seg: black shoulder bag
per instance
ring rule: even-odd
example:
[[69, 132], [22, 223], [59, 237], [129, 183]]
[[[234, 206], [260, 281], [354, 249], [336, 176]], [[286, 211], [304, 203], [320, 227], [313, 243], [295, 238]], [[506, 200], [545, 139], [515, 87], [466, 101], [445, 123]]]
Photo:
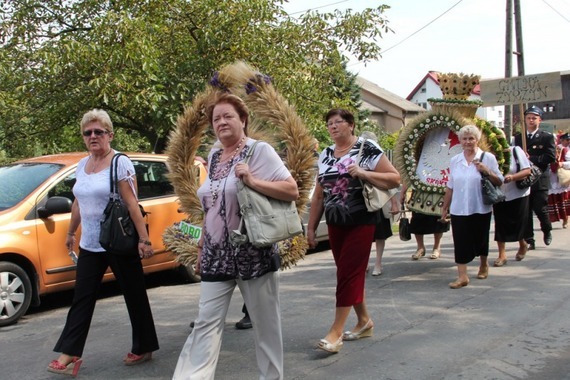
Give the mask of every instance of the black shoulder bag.
[[[539, 180], [542, 173], [541, 169], [534, 164], [535, 163], [530, 162], [531, 166], [530, 165], [531, 172], [528, 176], [523, 179], [516, 182], [516, 187], [520, 189], [525, 189], [530, 187]], [[520, 170], [520, 164], [518, 156], [516, 149], [512, 149], [515, 157], [516, 167], [517, 172], [521, 171]]]
[[[122, 153], [116, 153], [112, 159], [110, 167], [110, 198], [103, 214], [103, 219], [100, 224], [100, 234], [99, 241], [102, 247], [108, 252], [119, 255], [132, 255], [138, 253], [138, 243], [139, 237], [126, 205], [122, 203], [119, 196], [117, 172], [118, 160], [120, 156], [128, 157]], [[140, 209], [144, 217], [144, 210]]]

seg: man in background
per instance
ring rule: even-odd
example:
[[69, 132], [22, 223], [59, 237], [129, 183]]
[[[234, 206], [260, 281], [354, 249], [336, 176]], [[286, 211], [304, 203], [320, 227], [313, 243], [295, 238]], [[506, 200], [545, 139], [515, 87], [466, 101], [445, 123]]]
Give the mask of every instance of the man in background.
[[[551, 244], [552, 240], [552, 236], [551, 232], [552, 228], [547, 209], [548, 191], [550, 182], [548, 172], [550, 163], [554, 162], [556, 157], [555, 137], [550, 133], [539, 129], [542, 118], [543, 111], [537, 106], [530, 106], [524, 113], [527, 137], [526, 138], [527, 152], [530, 161], [541, 169], [542, 173], [538, 181], [531, 186], [531, 190], [529, 202], [530, 208], [525, 236], [525, 240], [529, 245], [528, 249], [531, 250], [535, 249], [535, 244], [533, 224], [533, 211], [539, 220], [544, 242], [547, 246]], [[515, 145], [522, 147], [522, 138], [520, 134], [515, 137]]]

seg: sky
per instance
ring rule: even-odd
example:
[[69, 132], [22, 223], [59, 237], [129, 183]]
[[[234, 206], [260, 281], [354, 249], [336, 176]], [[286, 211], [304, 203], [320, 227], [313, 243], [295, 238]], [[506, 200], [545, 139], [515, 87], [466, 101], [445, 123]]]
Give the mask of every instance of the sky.
[[[506, 0], [334, 0], [290, 0], [284, 5], [287, 12], [293, 16], [298, 12], [315, 9], [322, 13], [338, 9], [351, 9], [356, 11], [385, 4], [391, 7], [384, 13], [393, 32], [385, 35], [378, 42], [383, 52], [381, 58], [366, 65], [353, 61], [349, 64], [349, 70], [405, 99], [429, 71], [464, 73], [481, 75], [481, 80], [505, 77]], [[570, 70], [570, 0], [520, 0], [525, 75]], [[512, 76], [518, 76], [516, 56], [513, 56]], [[517, 49], [513, 40], [513, 50]]]

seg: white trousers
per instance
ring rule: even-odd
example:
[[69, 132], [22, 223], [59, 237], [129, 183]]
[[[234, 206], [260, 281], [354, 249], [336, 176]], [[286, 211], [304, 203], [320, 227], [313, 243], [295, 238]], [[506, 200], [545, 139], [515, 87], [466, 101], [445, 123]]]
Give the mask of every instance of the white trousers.
[[172, 380], [207, 380], [214, 379], [216, 367], [219, 356], [226, 316], [234, 289], [237, 284], [242, 294], [253, 325], [255, 339], [257, 363], [260, 373], [260, 379], [264, 380], [283, 379], [283, 345], [280, 309], [278, 272], [271, 272], [259, 278], [245, 281], [240, 279], [221, 282], [201, 282], [199, 311], [193, 331], [189, 336], [180, 354]]

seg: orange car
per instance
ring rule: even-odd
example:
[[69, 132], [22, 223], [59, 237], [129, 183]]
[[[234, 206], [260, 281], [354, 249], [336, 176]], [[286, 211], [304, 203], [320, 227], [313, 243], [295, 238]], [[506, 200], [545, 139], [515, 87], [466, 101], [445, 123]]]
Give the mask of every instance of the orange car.
[[[28, 310], [30, 305], [39, 306], [41, 295], [72, 288], [75, 283], [75, 266], [64, 244], [70, 217], [71, 203], [74, 199], [72, 189], [75, 182], [75, 170], [79, 161], [87, 153], [69, 153], [31, 158], [0, 167], [0, 327], [14, 323]], [[169, 226], [183, 219], [185, 215], [178, 212], [179, 204], [171, 184], [167, 178], [167, 155], [128, 153], [136, 171], [140, 203], [148, 213], [146, 219], [155, 255], [151, 258], [143, 260], [144, 272], [148, 273], [171, 269], [180, 269], [189, 281], [196, 277], [191, 267], [180, 266], [163, 245], [162, 232]], [[200, 183], [206, 179], [206, 170], [202, 163], [195, 161], [195, 166], [199, 173]], [[103, 279], [107, 281], [114, 279], [110, 269]]]

